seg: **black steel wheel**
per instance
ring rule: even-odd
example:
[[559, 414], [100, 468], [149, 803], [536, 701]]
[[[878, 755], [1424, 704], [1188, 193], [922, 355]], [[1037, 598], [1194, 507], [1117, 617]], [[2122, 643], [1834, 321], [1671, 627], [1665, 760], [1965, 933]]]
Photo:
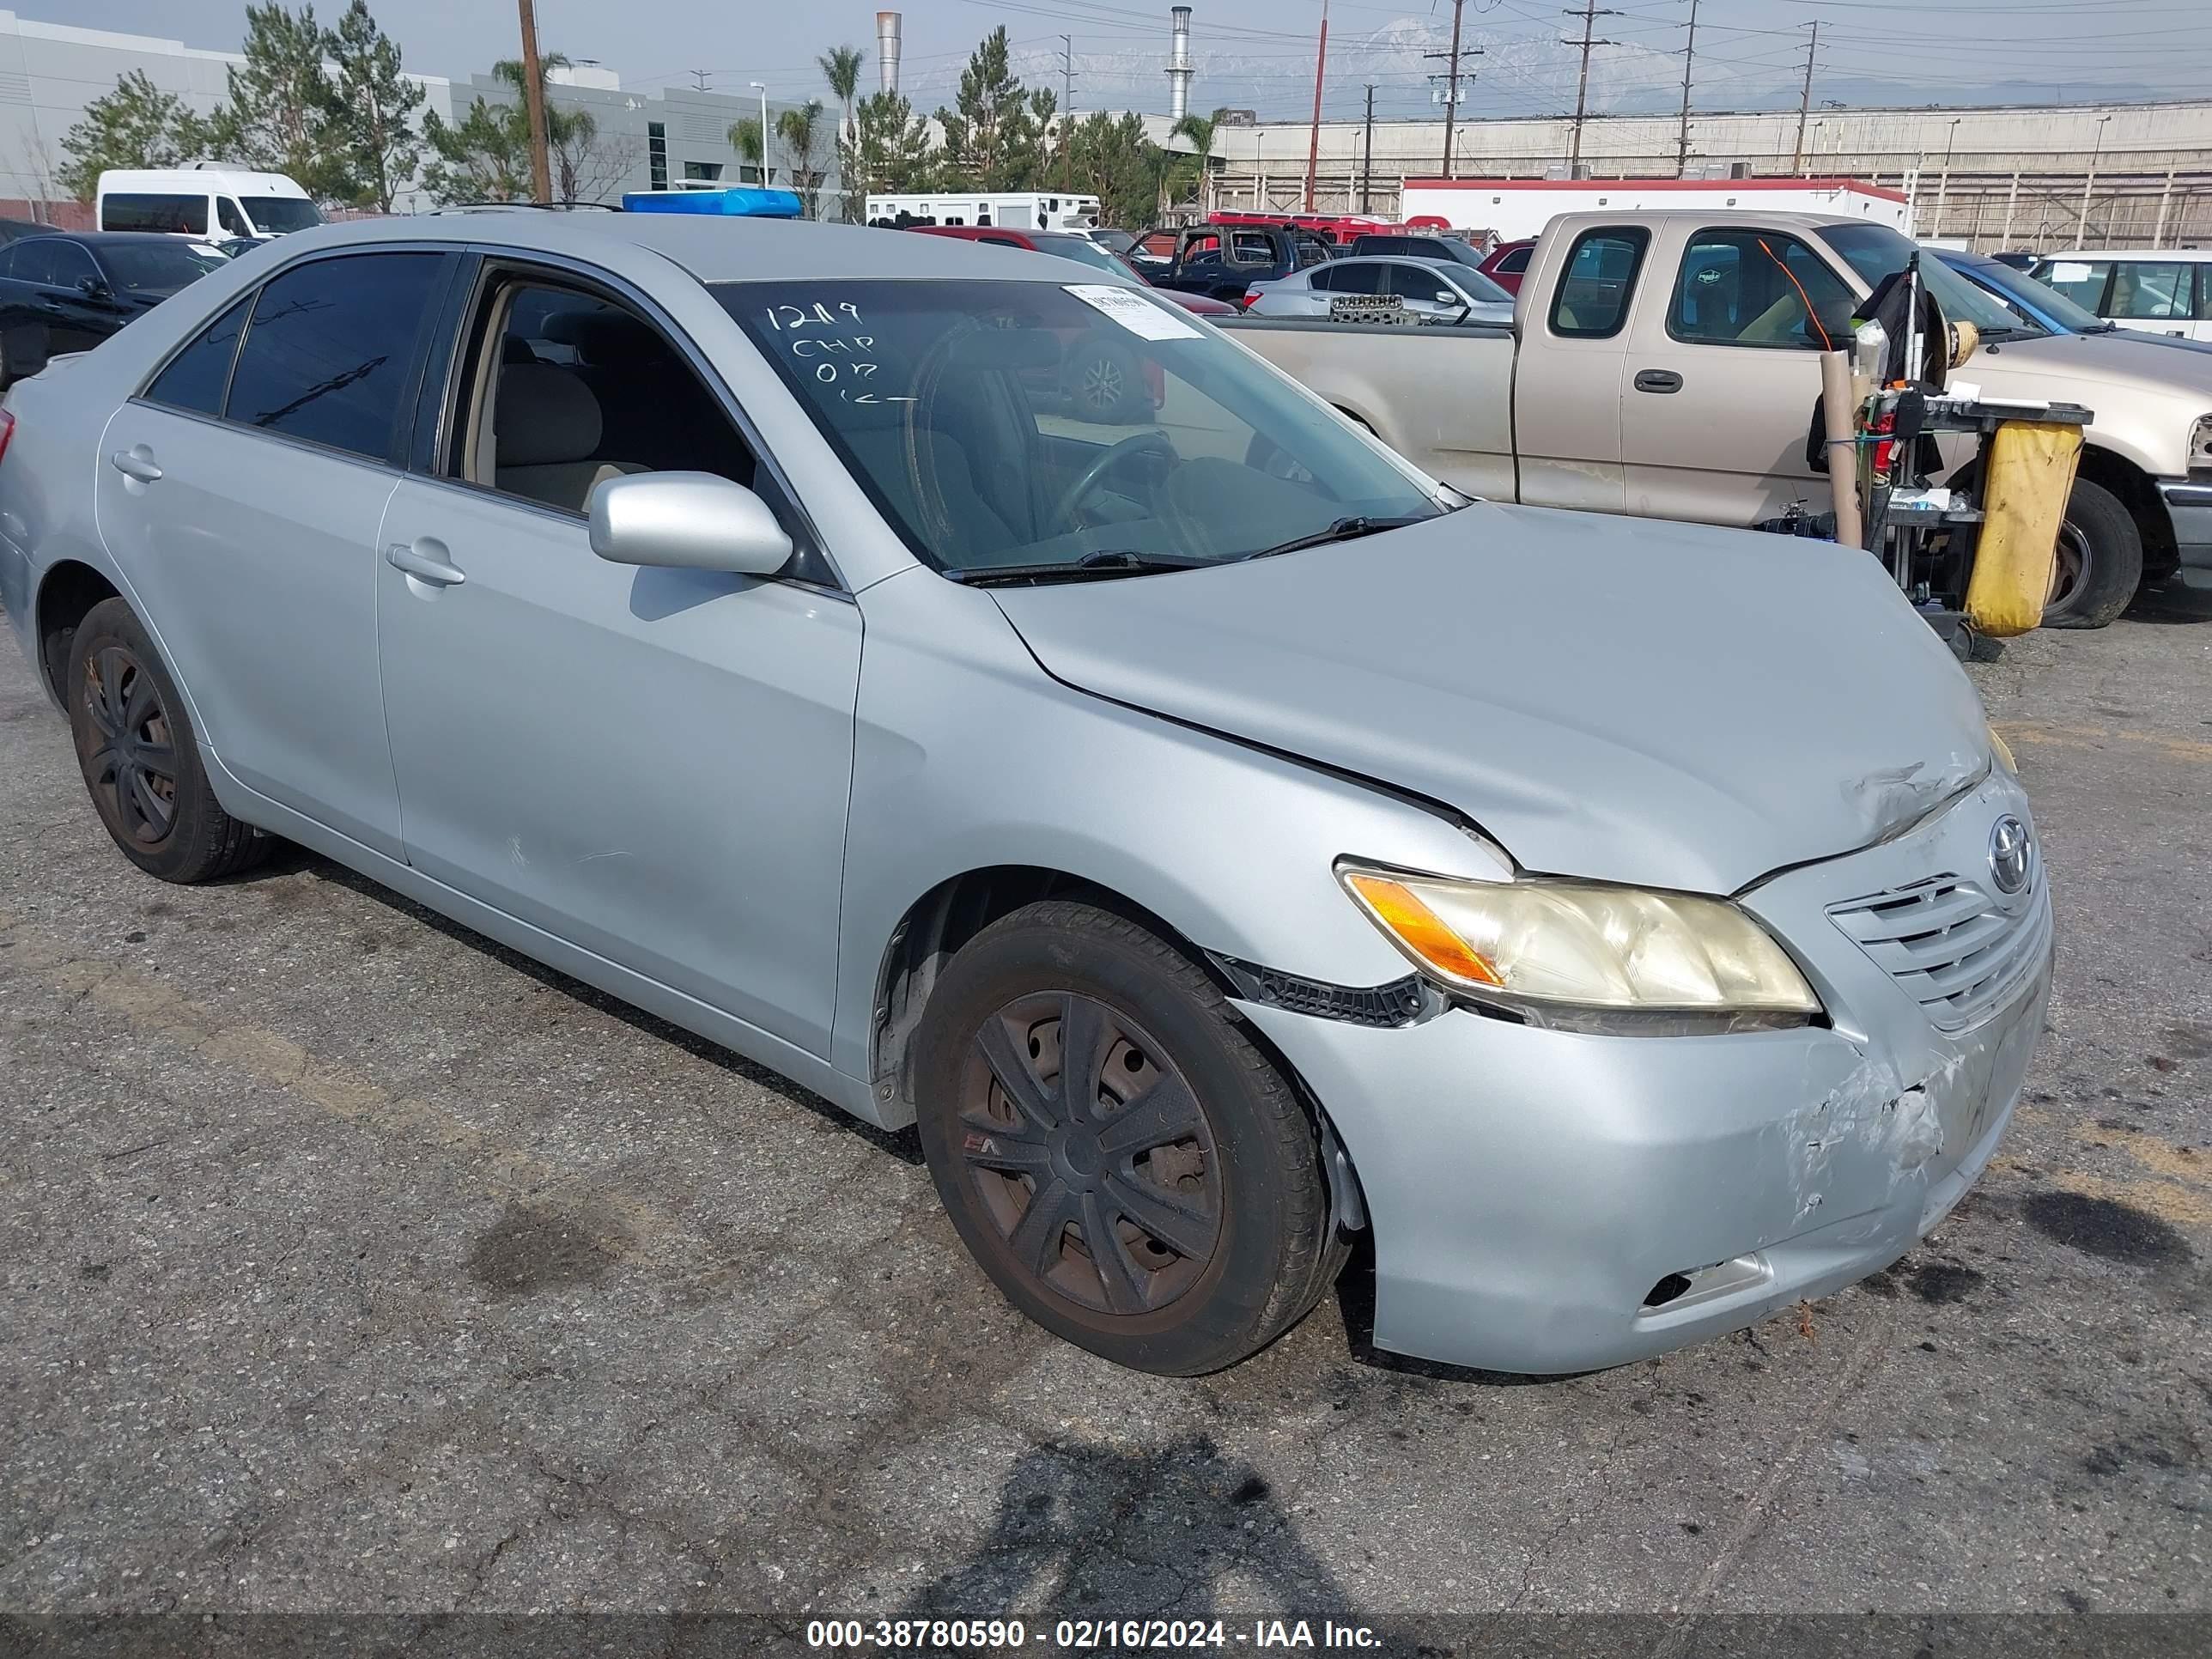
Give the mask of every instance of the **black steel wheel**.
[[2057, 541], [2052, 581], [2041, 621], [2043, 628], [2103, 628], [2117, 618], [2131, 601], [2142, 574], [2143, 553], [2141, 532], [2124, 502], [2090, 480], [2077, 478], [2071, 489]]
[[83, 777], [96, 811], [118, 846], [137, 866], [164, 880], [190, 884], [243, 869], [265, 854], [267, 840], [260, 832], [230, 817], [217, 802], [201, 764], [182, 700], [141, 624], [123, 600], [106, 599], [89, 611], [71, 640], [66, 683], [72, 734]]
[[1267, 1345], [1304, 1315], [1332, 1283], [1345, 1253], [1331, 1226], [1316, 1122], [1289, 1085], [1249, 1042], [1212, 982], [1179, 952], [1134, 922], [1086, 904], [1053, 900], [1027, 907], [984, 929], [957, 954], [930, 994], [914, 1073], [920, 1131], [935, 1183], [957, 1231], [986, 1273], [1024, 1314], [1069, 1340], [1123, 1364], [1166, 1374], [1193, 1375], [1232, 1364]]

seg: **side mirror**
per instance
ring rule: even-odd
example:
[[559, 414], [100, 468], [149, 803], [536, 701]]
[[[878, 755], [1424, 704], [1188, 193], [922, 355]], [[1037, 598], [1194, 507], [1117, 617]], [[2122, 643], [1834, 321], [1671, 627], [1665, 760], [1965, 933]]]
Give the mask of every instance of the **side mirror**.
[[111, 290], [107, 283], [99, 276], [88, 276], [79, 278], [76, 285], [80, 292], [87, 298], [95, 300], [105, 300], [111, 297]]
[[1457, 306], [1462, 303], [1459, 295], [1455, 292], [1449, 290], [1438, 290], [1433, 297], [1437, 304], [1447, 306]]
[[765, 577], [779, 573], [791, 561], [794, 545], [764, 501], [750, 489], [716, 475], [699, 472], [663, 472], [623, 477], [602, 483], [592, 492], [589, 510], [589, 543], [598, 556], [617, 564], [681, 568]]

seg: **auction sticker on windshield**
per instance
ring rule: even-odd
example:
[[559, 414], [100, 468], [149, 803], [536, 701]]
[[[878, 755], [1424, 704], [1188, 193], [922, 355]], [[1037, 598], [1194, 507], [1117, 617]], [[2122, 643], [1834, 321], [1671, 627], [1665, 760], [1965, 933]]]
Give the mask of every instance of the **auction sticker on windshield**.
[[1198, 331], [1164, 307], [1155, 305], [1131, 289], [1107, 284], [1071, 284], [1064, 290], [1144, 339], [1158, 340], [1199, 337]]

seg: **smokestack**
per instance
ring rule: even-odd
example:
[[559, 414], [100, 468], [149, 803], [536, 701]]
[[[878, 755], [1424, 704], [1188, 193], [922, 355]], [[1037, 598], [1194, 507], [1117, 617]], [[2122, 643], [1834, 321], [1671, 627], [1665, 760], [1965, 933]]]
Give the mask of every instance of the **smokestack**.
[[1188, 112], [1189, 87], [1194, 72], [1189, 56], [1189, 32], [1192, 8], [1187, 4], [1171, 7], [1171, 47], [1167, 75], [1170, 83], [1170, 118], [1171, 125], [1181, 121]]
[[898, 92], [902, 41], [902, 15], [896, 11], [879, 11], [877, 15], [877, 31], [878, 45], [879, 82], [881, 90], [892, 93]]

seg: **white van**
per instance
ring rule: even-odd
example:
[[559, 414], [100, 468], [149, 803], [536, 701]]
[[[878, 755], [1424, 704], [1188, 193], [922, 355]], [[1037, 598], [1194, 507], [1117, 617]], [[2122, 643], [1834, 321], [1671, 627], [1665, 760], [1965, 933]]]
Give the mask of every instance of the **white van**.
[[2045, 256], [2030, 269], [2029, 274], [2091, 312], [2124, 328], [2201, 341], [2212, 341], [2212, 250], [2186, 249], [2076, 251]]
[[174, 169], [102, 171], [97, 182], [96, 222], [99, 230], [158, 232], [219, 241], [236, 238], [265, 239], [324, 222], [315, 203], [298, 184], [284, 174], [230, 168], [204, 162]]

